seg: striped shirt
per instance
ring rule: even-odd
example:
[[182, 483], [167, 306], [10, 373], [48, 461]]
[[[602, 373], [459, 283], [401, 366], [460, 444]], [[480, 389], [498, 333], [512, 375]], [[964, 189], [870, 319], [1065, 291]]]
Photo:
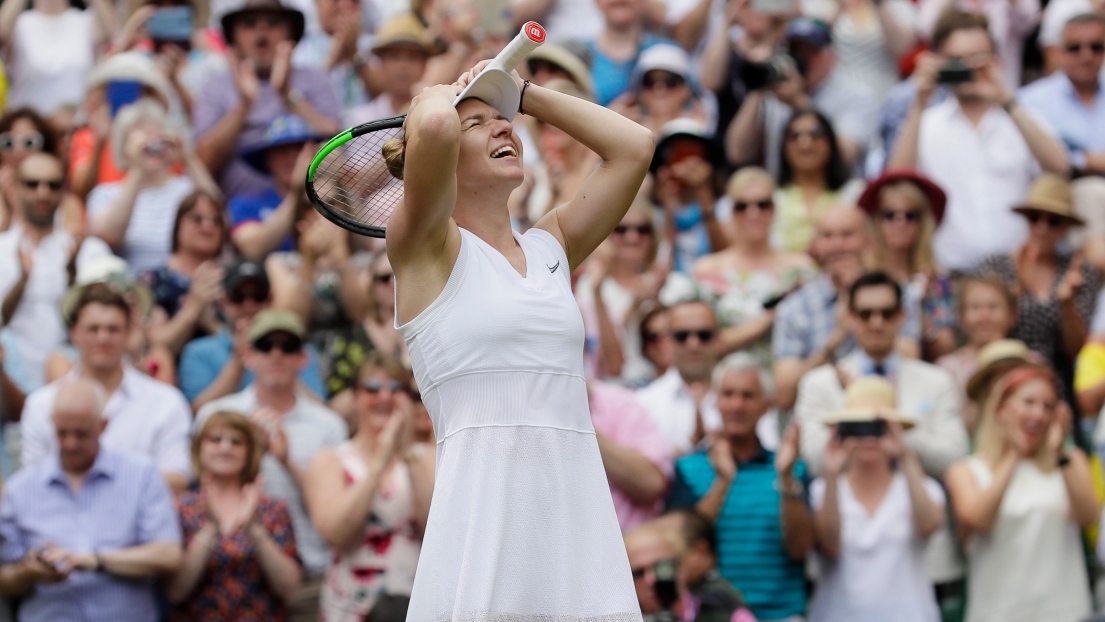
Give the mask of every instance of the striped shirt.
[[[4, 486], [0, 501], [0, 562], [12, 565], [49, 542], [73, 553], [107, 552], [155, 542], [181, 542], [181, 530], [169, 490], [153, 464], [147, 459], [102, 447], [79, 492], [73, 493], [56, 455], [35, 466], [22, 469]], [[19, 619], [25, 622], [79, 621], [84, 622], [156, 622], [158, 615], [152, 580], [124, 579], [100, 572], [74, 571], [67, 580], [56, 584], [37, 584], [20, 606]]]
[[[781, 507], [779, 493], [775, 490], [776, 476], [773, 452], [765, 450], [758, 457], [738, 465], [737, 474], [716, 523], [718, 563], [721, 574], [742, 592], [749, 607], [758, 620], [780, 620], [805, 612], [806, 597], [803, 562], [789, 559], [784, 549], [781, 528]], [[692, 507], [707, 493], [715, 478], [715, 473], [705, 453], [701, 452], [677, 460], [670, 502], [671, 507]], [[797, 463], [794, 471], [796, 478], [805, 478], [805, 464]]]

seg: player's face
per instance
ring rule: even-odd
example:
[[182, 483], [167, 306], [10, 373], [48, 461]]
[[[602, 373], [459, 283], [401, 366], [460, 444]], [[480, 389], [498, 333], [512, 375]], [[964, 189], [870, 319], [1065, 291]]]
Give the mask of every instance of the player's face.
[[461, 123], [460, 149], [457, 170], [458, 183], [473, 183], [481, 185], [500, 180], [509, 182], [516, 186], [523, 181], [522, 154], [522, 145], [514, 131], [511, 122], [507, 120], [493, 107], [479, 100], [468, 99], [461, 102], [457, 108]]

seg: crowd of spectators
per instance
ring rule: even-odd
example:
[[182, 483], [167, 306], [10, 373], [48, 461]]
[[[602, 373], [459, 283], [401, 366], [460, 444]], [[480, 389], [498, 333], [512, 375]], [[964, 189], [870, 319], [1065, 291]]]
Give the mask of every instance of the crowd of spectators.
[[[600, 103], [651, 129], [657, 140], [650, 174], [620, 225], [572, 277], [587, 336], [583, 347], [592, 420], [645, 620], [718, 622], [1081, 622], [1105, 610], [1101, 571], [1105, 376], [1105, 3], [1081, 0], [5, 0], [0, 15], [0, 621], [404, 621], [434, 487], [435, 433], [395, 320], [394, 276], [381, 240], [352, 235], [319, 216], [305, 196], [305, 173], [320, 144], [345, 127], [404, 113], [422, 87], [446, 82], [500, 50], [528, 19], [545, 24], [549, 39], [518, 70], [534, 84]], [[510, 199], [511, 221], [520, 232], [578, 192], [601, 159], [561, 131], [521, 115], [512, 124], [524, 144], [526, 179]], [[472, 612], [472, 620], [516, 620], [506, 612]]]

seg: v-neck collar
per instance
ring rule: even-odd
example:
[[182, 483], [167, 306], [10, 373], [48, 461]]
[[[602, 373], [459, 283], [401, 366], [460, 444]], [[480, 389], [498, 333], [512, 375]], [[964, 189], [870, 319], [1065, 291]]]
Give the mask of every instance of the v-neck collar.
[[504, 254], [485, 240], [481, 238], [473, 232], [466, 230], [469, 234], [497, 256], [497, 260], [501, 260], [511, 272], [524, 282], [529, 282], [532, 272], [530, 259], [526, 251], [526, 247], [523, 241], [522, 235], [515, 230], [511, 229], [512, 236], [522, 251], [525, 264], [525, 274], [520, 273]]

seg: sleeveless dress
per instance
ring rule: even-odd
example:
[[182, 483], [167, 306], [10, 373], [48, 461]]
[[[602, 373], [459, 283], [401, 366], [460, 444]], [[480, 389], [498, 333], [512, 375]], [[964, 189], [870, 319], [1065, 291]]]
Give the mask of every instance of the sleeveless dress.
[[641, 618], [623, 541], [590, 417], [583, 368], [584, 326], [570, 288], [570, 268], [563, 248], [551, 234], [536, 228], [515, 237], [526, 257], [526, 277], [518, 273], [500, 252], [462, 228], [461, 250], [443, 292], [425, 311], [399, 329], [406, 339], [422, 397], [432, 419], [438, 445], [435, 486], [407, 620], [413, 622], [640, 622]]
[[[389, 474], [378, 486], [374, 497], [373, 506], [359, 543], [349, 551], [335, 551], [321, 591], [320, 620], [327, 622], [361, 622], [383, 595], [410, 596], [420, 548], [412, 513], [413, 500], [409, 474], [405, 463], [398, 461]], [[348, 485], [360, 481], [368, 475], [368, 467], [352, 442], [347, 441], [335, 448]]]
[[[1060, 470], [1042, 473], [1032, 461], [1020, 461], [1000, 505], [997, 520], [989, 534], [972, 537], [966, 552], [970, 563], [966, 622], [1077, 622], [1089, 616], [1091, 609], [1089, 586], [1079, 529], [1071, 518], [1069, 498]], [[980, 488], [987, 488], [993, 481], [992, 471], [980, 458], [970, 457], [967, 464]]]

